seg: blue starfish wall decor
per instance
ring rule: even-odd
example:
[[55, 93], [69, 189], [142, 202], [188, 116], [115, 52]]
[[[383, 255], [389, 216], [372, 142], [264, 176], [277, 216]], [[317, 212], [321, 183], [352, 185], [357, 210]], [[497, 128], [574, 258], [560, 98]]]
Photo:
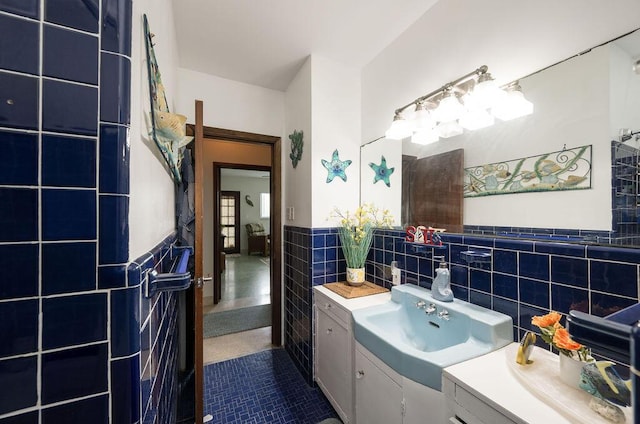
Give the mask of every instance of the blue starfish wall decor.
[[333, 181], [334, 177], [339, 176], [343, 181], [347, 182], [347, 177], [345, 173], [345, 169], [353, 162], [350, 160], [340, 161], [339, 157], [339, 153], [337, 149], [332, 153], [332, 158], [330, 162], [323, 159], [321, 161], [323, 165], [328, 171], [326, 183], [329, 183]]
[[375, 173], [374, 181], [373, 182], [374, 184], [381, 180], [385, 183], [387, 187], [390, 187], [390, 181], [389, 179], [391, 175], [394, 172], [395, 168], [388, 168], [387, 166], [385, 157], [381, 155], [381, 163], [382, 164], [378, 165], [374, 163], [369, 163], [369, 165]]

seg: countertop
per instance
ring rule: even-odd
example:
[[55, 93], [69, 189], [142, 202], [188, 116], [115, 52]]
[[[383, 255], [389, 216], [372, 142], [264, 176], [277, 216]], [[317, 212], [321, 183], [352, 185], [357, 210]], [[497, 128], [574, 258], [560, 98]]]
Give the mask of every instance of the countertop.
[[391, 300], [391, 293], [388, 292], [349, 299], [345, 298], [334, 292], [322, 286], [314, 286], [314, 290], [317, 290], [334, 301], [338, 303], [346, 309], [350, 311], [366, 307], [385, 303]]
[[445, 368], [443, 372], [446, 377], [470, 391], [494, 408], [514, 421], [535, 424], [533, 423], [555, 424], [572, 423], [568, 419], [534, 395], [520, 383], [508, 368], [505, 347], [485, 355]]
[[[551, 423], [558, 424], [578, 422], [608, 422], [588, 408], [588, 395], [584, 392], [567, 387], [563, 392], [564, 399], [557, 399], [557, 406], [552, 406], [553, 401], [544, 397], [549, 395], [536, 393], [521, 382], [509, 365], [508, 361], [515, 363], [515, 353], [517, 349], [518, 343], [512, 343], [506, 347], [482, 356], [445, 368], [443, 372], [445, 377], [469, 391], [493, 408], [517, 423], [538, 424], [546, 424]], [[575, 401], [572, 405], [584, 405], [584, 413], [589, 417], [587, 421], [572, 418], [565, 409], [564, 415], [560, 412], [564, 405]], [[547, 350], [536, 348], [530, 359], [537, 361], [552, 361], [557, 362], [557, 356]], [[627, 419], [627, 424], [633, 421]]]

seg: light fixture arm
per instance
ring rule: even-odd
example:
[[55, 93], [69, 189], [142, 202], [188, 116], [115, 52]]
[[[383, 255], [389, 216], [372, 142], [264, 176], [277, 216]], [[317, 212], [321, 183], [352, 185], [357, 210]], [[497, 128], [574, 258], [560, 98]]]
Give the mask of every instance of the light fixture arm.
[[438, 89], [420, 97], [413, 101], [395, 110], [395, 115], [399, 115], [406, 109], [411, 106], [427, 100], [431, 98], [440, 93], [445, 92], [453, 88], [459, 84], [468, 80], [477, 75], [482, 75], [488, 71], [488, 67], [484, 65], [475, 70], [459, 78], [444, 85]]

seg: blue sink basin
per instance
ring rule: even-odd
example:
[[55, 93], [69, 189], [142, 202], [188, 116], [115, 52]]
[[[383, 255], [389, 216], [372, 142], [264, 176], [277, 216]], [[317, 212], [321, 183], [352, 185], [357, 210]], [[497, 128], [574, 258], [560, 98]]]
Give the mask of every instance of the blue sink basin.
[[[433, 299], [429, 290], [410, 284], [392, 287], [391, 300], [387, 303], [353, 311], [354, 329], [355, 339], [398, 373], [412, 380], [437, 390], [441, 390], [441, 377], [443, 368], [487, 353], [505, 346], [513, 341], [513, 326], [511, 317], [455, 298], [453, 302], [441, 302]], [[419, 301], [425, 302], [427, 307], [432, 304], [437, 308], [432, 314], [426, 314], [425, 310], [416, 306]], [[448, 312], [448, 319], [438, 316], [444, 309]]]

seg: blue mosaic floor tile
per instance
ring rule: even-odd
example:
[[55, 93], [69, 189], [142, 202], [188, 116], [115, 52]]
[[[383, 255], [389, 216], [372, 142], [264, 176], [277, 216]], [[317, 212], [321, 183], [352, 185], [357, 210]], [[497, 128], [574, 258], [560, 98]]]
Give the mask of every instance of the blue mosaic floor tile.
[[319, 389], [307, 385], [284, 349], [273, 349], [218, 363], [208, 365], [204, 367], [204, 413], [213, 415], [213, 423], [279, 423], [316, 424], [327, 418], [338, 416]]

